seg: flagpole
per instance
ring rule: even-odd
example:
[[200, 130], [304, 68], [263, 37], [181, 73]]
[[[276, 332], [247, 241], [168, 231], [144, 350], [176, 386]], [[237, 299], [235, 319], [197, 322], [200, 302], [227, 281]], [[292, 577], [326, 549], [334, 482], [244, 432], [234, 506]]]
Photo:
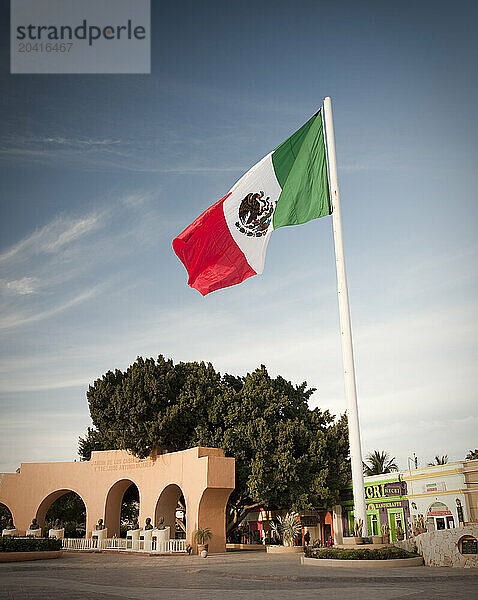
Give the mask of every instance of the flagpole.
[[365, 496], [360, 432], [352, 340], [350, 315], [344, 253], [340, 207], [336, 157], [331, 98], [327, 96], [324, 100], [324, 116], [328, 156], [333, 228], [336, 260], [339, 311], [345, 384], [345, 391], [347, 403], [349, 438], [351, 460], [354, 506], [354, 519], [362, 519], [364, 525], [362, 536], [368, 536], [368, 529]]

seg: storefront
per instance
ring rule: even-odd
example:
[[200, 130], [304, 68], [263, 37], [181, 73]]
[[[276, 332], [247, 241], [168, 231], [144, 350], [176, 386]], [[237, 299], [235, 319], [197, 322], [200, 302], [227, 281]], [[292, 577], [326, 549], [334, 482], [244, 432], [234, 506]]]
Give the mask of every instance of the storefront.
[[[251, 512], [243, 522], [241, 529], [241, 543], [266, 544], [278, 543], [277, 537], [272, 526], [273, 522], [277, 522], [278, 517], [284, 518], [289, 511], [287, 510], [268, 510], [261, 508], [256, 511]], [[301, 531], [297, 536], [294, 543], [297, 545], [303, 545], [306, 534], [309, 534], [309, 543], [319, 540], [321, 543], [325, 543], [329, 540], [333, 540], [334, 533], [333, 526], [333, 514], [329, 511], [323, 511], [306, 510], [298, 512], [298, 516], [301, 526]]]
[[437, 530], [450, 529], [455, 527], [454, 517], [447, 505], [441, 502], [434, 502], [429, 508], [426, 516], [428, 525], [429, 523], [432, 527], [430, 528]]
[[[369, 477], [365, 477], [365, 494], [369, 535], [381, 535], [383, 524], [389, 527], [391, 541], [395, 541], [399, 538], [408, 537], [407, 527], [410, 516], [406, 483], [397, 475], [388, 474]], [[354, 525], [353, 498], [352, 488], [343, 491], [341, 495], [343, 536], [352, 536]]]
[[467, 491], [467, 486], [463, 470], [463, 463], [448, 463], [444, 465], [439, 465], [404, 471], [402, 475], [407, 484], [411, 515], [412, 520], [420, 515], [424, 517], [428, 531], [450, 529], [460, 526], [470, 520]]

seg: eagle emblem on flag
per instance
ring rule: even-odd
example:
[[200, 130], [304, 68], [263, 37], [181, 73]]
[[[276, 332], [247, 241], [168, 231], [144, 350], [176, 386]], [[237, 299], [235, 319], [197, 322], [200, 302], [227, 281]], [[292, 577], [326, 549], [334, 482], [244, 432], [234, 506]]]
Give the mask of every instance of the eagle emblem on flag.
[[275, 207], [274, 202], [270, 201], [270, 197], [264, 198], [265, 194], [262, 190], [258, 193], [250, 193], [246, 195], [239, 205], [238, 215], [239, 219], [235, 224], [240, 232], [250, 237], [260, 237], [266, 234], [270, 224]]

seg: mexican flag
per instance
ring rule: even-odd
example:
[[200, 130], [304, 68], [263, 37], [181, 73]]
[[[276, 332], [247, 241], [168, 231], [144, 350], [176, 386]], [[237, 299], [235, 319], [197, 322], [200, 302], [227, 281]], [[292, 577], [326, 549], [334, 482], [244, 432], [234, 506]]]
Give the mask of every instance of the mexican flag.
[[205, 295], [215, 290], [237, 284], [254, 275], [262, 273], [269, 239], [272, 232], [282, 226], [301, 224], [331, 213], [322, 109], [297, 131], [243, 175], [223, 198], [209, 208], [173, 240], [173, 249], [188, 271], [189, 285]]

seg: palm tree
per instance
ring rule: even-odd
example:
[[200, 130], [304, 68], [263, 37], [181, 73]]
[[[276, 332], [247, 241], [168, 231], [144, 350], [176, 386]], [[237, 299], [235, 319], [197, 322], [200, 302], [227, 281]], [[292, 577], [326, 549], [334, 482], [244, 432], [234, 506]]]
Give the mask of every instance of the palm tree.
[[439, 455], [435, 455], [434, 460], [431, 462], [427, 463], [427, 466], [431, 466], [444, 465], [448, 463], [448, 456], [444, 455], [440, 457]]
[[366, 475], [377, 475], [399, 470], [395, 462], [395, 457], [391, 457], [387, 452], [375, 450], [366, 455], [366, 462], [363, 463], [364, 473]]
[[478, 449], [474, 449], [476, 450], [470, 450], [466, 456], [466, 460], [474, 460], [478, 459]]

